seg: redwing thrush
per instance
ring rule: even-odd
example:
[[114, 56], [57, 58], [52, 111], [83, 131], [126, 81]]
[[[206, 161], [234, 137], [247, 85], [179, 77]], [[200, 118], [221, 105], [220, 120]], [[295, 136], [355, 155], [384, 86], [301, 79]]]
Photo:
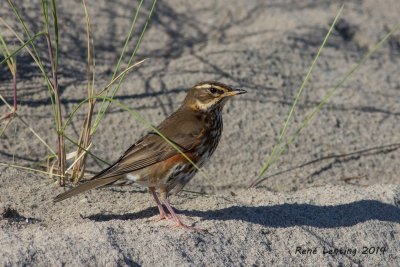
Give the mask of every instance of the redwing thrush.
[[[168, 194], [178, 192], [189, 182], [196, 172], [196, 168], [180, 153], [155, 132], [150, 132], [133, 145], [112, 165], [95, 176], [89, 181], [57, 196], [53, 201], [58, 202], [90, 189], [112, 184], [131, 182], [135, 182], [143, 186], [148, 187], [156, 202], [160, 213], [160, 219], [171, 218], [176, 222], [177, 226], [186, 227], [176, 214], [168, 201]], [[228, 99], [232, 96], [245, 93], [245, 90], [235, 89], [218, 82], [203, 82], [194, 86], [187, 94], [181, 107], [161, 123], [157, 128], [162, 134], [175, 144], [195, 163], [200, 167], [211, 157], [219, 142], [223, 126], [222, 119], [222, 109]], [[166, 215], [163, 205], [167, 208], [170, 216]]]

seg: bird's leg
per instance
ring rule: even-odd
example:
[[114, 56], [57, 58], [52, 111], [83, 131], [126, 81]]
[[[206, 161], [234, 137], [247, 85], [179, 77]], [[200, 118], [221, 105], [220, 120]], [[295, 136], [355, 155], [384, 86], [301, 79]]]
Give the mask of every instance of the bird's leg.
[[168, 217], [165, 212], [163, 207], [158, 197], [154, 187], [149, 187], [149, 189], [151, 193], [157, 204], [158, 209], [160, 214], [158, 219], [157, 220], [157, 221], [165, 219], [169, 218]]
[[173, 208], [170, 204], [167, 198], [165, 197], [166, 198], [162, 198], [162, 203], [165, 205], [172, 217], [172, 219], [174, 219], [176, 223], [176, 227], [192, 230], [202, 230], [191, 226], [184, 224], [175, 212]]

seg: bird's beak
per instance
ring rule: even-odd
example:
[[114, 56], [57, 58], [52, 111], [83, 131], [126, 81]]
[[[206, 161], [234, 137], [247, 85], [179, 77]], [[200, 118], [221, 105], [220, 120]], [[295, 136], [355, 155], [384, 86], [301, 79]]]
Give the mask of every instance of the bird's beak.
[[232, 96], [242, 94], [247, 93], [247, 91], [242, 89], [233, 89], [233, 90], [227, 93], [226, 92], [226, 96]]

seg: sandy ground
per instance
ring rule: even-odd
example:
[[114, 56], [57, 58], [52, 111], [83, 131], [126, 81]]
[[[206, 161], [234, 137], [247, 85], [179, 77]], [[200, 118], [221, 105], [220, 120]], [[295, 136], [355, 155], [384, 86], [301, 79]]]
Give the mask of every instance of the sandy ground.
[[[198, 227], [208, 229], [208, 233], [189, 232], [170, 228], [168, 222], [153, 222], [149, 219], [157, 212], [149, 196], [143, 189], [125, 187], [96, 190], [59, 204], [52, 204], [52, 198], [63, 190], [46, 177], [0, 166], [0, 264], [8, 266], [23, 265], [59, 266], [134, 265], [229, 265], [396, 266], [400, 265], [400, 186], [399, 182], [400, 164], [400, 79], [398, 75], [400, 60], [400, 35], [399, 31], [343, 85], [317, 117], [267, 174], [269, 178], [257, 189], [247, 190], [272, 147], [295, 94], [339, 7], [337, 1], [191, 1], [159, 1], [137, 59], [149, 58], [140, 68], [128, 75], [116, 99], [137, 110], [156, 125], [178, 107], [189, 87], [202, 80], [216, 80], [246, 89], [249, 93], [231, 101], [224, 110], [224, 130], [222, 140], [212, 159], [203, 169], [214, 179], [210, 182], [198, 175], [186, 188], [207, 194], [184, 193], [171, 199], [186, 221]], [[289, 134], [294, 132], [301, 121], [326, 93], [398, 20], [399, 1], [364, 1], [347, 2], [340, 20], [318, 62], [290, 127]], [[65, 117], [86, 95], [86, 42], [84, 14], [81, 1], [59, 1], [60, 41], [60, 78], [61, 96]], [[88, 1], [96, 43], [96, 87], [100, 88], [109, 82], [137, 5], [126, 0], [110, 1]], [[19, 114], [50, 144], [55, 144], [51, 106], [39, 72], [26, 52], [18, 57]], [[95, 136], [92, 152], [108, 161], [113, 161], [147, 130], [130, 115], [117, 107], [112, 107]], [[15, 120], [0, 139], [0, 162], [36, 167], [49, 152], [24, 126]], [[28, 24], [35, 32], [41, 30], [42, 24], [38, 17], [41, 7], [39, 1], [17, 1]], [[11, 101], [11, 80], [6, 68], [0, 67], [0, 93]], [[82, 110], [66, 133], [76, 139], [86, 113]], [[0, 5], [0, 16], [20, 31], [7, 4], [3, 1]], [[147, 0], [138, 22], [142, 25], [152, 3]], [[99, 171], [105, 165], [91, 160], [88, 168]], [[332, 255], [324, 252], [342, 248], [346, 255]], [[1, 25], [0, 30], [7, 37], [12, 36]], [[310, 255], [295, 253], [299, 247]], [[373, 254], [362, 254], [364, 247]], [[217, 189], [215, 195], [210, 194], [213, 186]], [[332, 158], [327, 156], [353, 154]], [[46, 49], [42, 41], [39, 47]]]

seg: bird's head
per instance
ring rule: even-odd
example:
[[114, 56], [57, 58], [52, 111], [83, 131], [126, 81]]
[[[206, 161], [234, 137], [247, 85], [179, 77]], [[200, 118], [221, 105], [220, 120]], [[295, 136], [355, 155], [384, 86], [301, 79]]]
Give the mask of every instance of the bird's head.
[[246, 91], [242, 89], [234, 89], [222, 83], [218, 82], [202, 82], [192, 87], [188, 93], [184, 101], [184, 105], [199, 111], [207, 111], [212, 110], [216, 108], [222, 108], [228, 99], [233, 96], [241, 94], [246, 93]]

